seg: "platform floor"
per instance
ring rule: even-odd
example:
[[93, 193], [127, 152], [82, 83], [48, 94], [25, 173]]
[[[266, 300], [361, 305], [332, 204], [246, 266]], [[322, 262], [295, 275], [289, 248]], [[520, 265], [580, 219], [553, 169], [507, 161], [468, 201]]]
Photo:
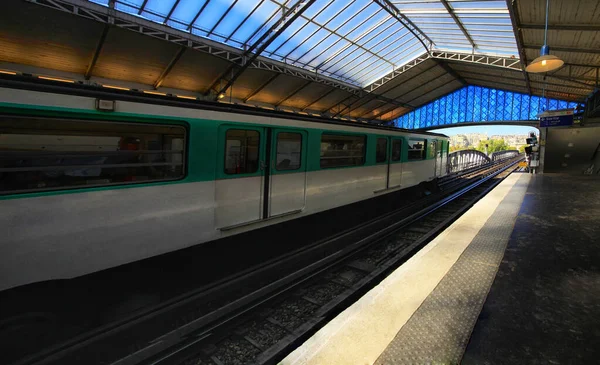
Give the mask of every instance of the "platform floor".
[[600, 348], [596, 345], [600, 337], [600, 178], [580, 176], [513, 174], [440, 235], [375, 288], [328, 324], [283, 360], [282, 364], [490, 364], [579, 364], [598, 363]]
[[520, 211], [502, 263], [472, 335], [463, 359], [464, 364], [600, 364], [600, 177], [553, 174], [536, 175], [531, 181]]

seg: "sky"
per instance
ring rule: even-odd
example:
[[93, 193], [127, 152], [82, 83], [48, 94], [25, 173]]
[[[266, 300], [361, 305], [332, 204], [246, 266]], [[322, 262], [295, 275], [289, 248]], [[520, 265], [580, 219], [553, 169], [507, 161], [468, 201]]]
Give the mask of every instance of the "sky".
[[479, 133], [487, 133], [488, 136], [497, 135], [526, 135], [533, 131], [538, 132], [536, 128], [528, 126], [496, 126], [490, 125], [488, 126], [469, 126], [446, 128], [433, 130], [429, 131], [443, 134], [450, 136], [458, 134]]

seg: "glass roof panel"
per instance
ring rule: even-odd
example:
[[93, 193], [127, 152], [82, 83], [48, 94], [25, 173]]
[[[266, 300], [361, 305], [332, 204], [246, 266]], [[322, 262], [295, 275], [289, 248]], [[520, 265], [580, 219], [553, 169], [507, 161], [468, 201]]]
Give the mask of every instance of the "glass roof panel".
[[[372, 0], [317, 0], [268, 45], [262, 56], [318, 72], [363, 87], [429, 50], [411, 33], [394, 17]], [[168, 26], [242, 49], [247, 49], [272, 27], [284, 13], [301, 0], [116, 0], [116, 9]], [[433, 41], [429, 49], [496, 54], [518, 54], [506, 2], [502, 0], [447, 0], [448, 9], [441, 0], [391, 0], [404, 17], [412, 21], [419, 31]], [[107, 6], [109, 0], [87, 0]]]

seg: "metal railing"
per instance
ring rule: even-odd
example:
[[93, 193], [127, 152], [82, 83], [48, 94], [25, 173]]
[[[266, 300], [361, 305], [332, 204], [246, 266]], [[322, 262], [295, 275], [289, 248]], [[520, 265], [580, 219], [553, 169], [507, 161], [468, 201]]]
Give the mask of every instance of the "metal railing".
[[510, 158], [513, 158], [519, 155], [519, 151], [515, 150], [504, 150], [506, 151], [501, 151], [493, 152], [490, 156], [492, 162], [498, 161]]
[[448, 155], [448, 173], [454, 173], [462, 171], [487, 164], [493, 161], [484, 153], [476, 150], [461, 150], [453, 152]]

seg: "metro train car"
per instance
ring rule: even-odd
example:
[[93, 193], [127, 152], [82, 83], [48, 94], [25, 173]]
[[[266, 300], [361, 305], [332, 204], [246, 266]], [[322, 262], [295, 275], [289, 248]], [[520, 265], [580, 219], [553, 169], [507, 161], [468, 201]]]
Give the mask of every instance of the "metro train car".
[[167, 101], [163, 98], [107, 91], [72, 90], [68, 88], [18, 87], [3, 85], [0, 89], [0, 285], [0, 291], [37, 282], [72, 278], [330, 209], [407, 188], [445, 175], [449, 140], [442, 134], [420, 133], [368, 124], [265, 111], [241, 110], [226, 104], [214, 106], [183, 100]]

